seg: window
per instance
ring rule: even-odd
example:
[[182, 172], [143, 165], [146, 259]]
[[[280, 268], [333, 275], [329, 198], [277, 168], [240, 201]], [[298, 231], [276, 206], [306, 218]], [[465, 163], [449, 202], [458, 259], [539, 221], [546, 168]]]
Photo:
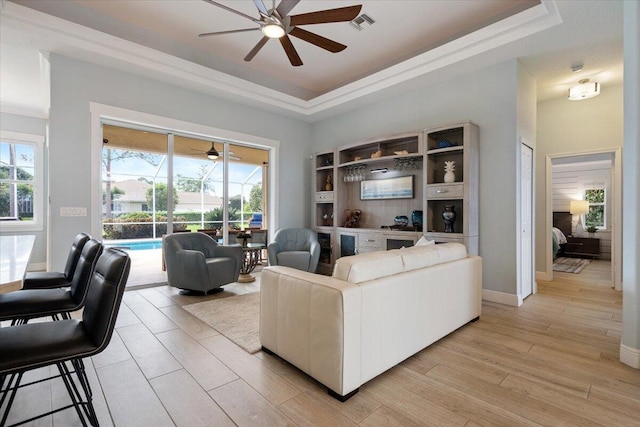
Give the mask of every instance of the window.
[[42, 177], [43, 171], [43, 146], [44, 138], [40, 136], [4, 131], [0, 131], [0, 231], [30, 231], [41, 230], [44, 212], [42, 207], [43, 193]]
[[585, 216], [585, 227], [595, 226], [599, 229], [606, 229], [606, 194], [604, 188], [585, 189], [585, 198], [589, 203], [589, 212]]

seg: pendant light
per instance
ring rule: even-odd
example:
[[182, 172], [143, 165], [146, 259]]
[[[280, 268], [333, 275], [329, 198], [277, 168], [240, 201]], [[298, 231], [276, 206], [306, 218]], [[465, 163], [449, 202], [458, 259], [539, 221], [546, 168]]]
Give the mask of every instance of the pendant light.
[[216, 150], [213, 141], [211, 147], [206, 153], [207, 157], [212, 160], [216, 160], [219, 156], [219, 154], [217, 150]]

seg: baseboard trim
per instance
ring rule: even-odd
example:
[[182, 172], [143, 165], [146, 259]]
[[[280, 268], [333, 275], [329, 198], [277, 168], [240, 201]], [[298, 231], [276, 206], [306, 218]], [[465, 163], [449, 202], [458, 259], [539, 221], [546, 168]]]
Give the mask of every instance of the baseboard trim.
[[545, 271], [536, 271], [535, 275], [535, 279], [537, 280], [546, 281], [550, 281], [551, 279], [547, 274], [547, 272]]
[[486, 301], [498, 303], [517, 307], [522, 304], [522, 301], [517, 295], [501, 292], [489, 290], [482, 290], [482, 299]]
[[621, 344], [620, 349], [620, 361], [625, 364], [631, 367], [636, 369], [640, 369], [640, 349], [636, 349], [631, 347], [626, 346], [623, 344]]

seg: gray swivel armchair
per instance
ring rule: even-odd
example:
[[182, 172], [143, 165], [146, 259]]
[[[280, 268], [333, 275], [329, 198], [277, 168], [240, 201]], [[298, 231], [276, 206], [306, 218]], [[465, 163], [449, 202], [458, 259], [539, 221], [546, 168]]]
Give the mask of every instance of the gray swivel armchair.
[[315, 272], [319, 260], [320, 252], [320, 246], [318, 242], [316, 233], [313, 230], [304, 228], [279, 229], [273, 237], [272, 243], [268, 244], [268, 255], [269, 265], [278, 265], [291, 267], [300, 270], [311, 272]]
[[242, 263], [243, 252], [241, 246], [226, 246], [220, 245], [209, 236], [203, 233], [178, 233], [165, 236], [163, 242], [168, 282], [170, 286], [191, 291], [198, 291], [207, 293], [224, 285], [238, 280]]

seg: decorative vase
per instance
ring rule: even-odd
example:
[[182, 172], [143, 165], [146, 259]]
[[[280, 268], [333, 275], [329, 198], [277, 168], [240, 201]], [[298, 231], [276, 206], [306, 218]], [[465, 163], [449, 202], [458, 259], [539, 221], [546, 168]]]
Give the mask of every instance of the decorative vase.
[[453, 225], [456, 219], [457, 214], [456, 213], [453, 205], [445, 205], [444, 210], [442, 214], [443, 220], [444, 220], [445, 228], [444, 232], [449, 233], [453, 233]]
[[444, 177], [444, 182], [447, 183], [451, 183], [455, 182], [455, 161], [444, 161], [445, 165], [444, 168], [445, 172]]
[[328, 191], [333, 191], [332, 180], [331, 174], [327, 174], [326, 179], [325, 186], [325, 190]]

